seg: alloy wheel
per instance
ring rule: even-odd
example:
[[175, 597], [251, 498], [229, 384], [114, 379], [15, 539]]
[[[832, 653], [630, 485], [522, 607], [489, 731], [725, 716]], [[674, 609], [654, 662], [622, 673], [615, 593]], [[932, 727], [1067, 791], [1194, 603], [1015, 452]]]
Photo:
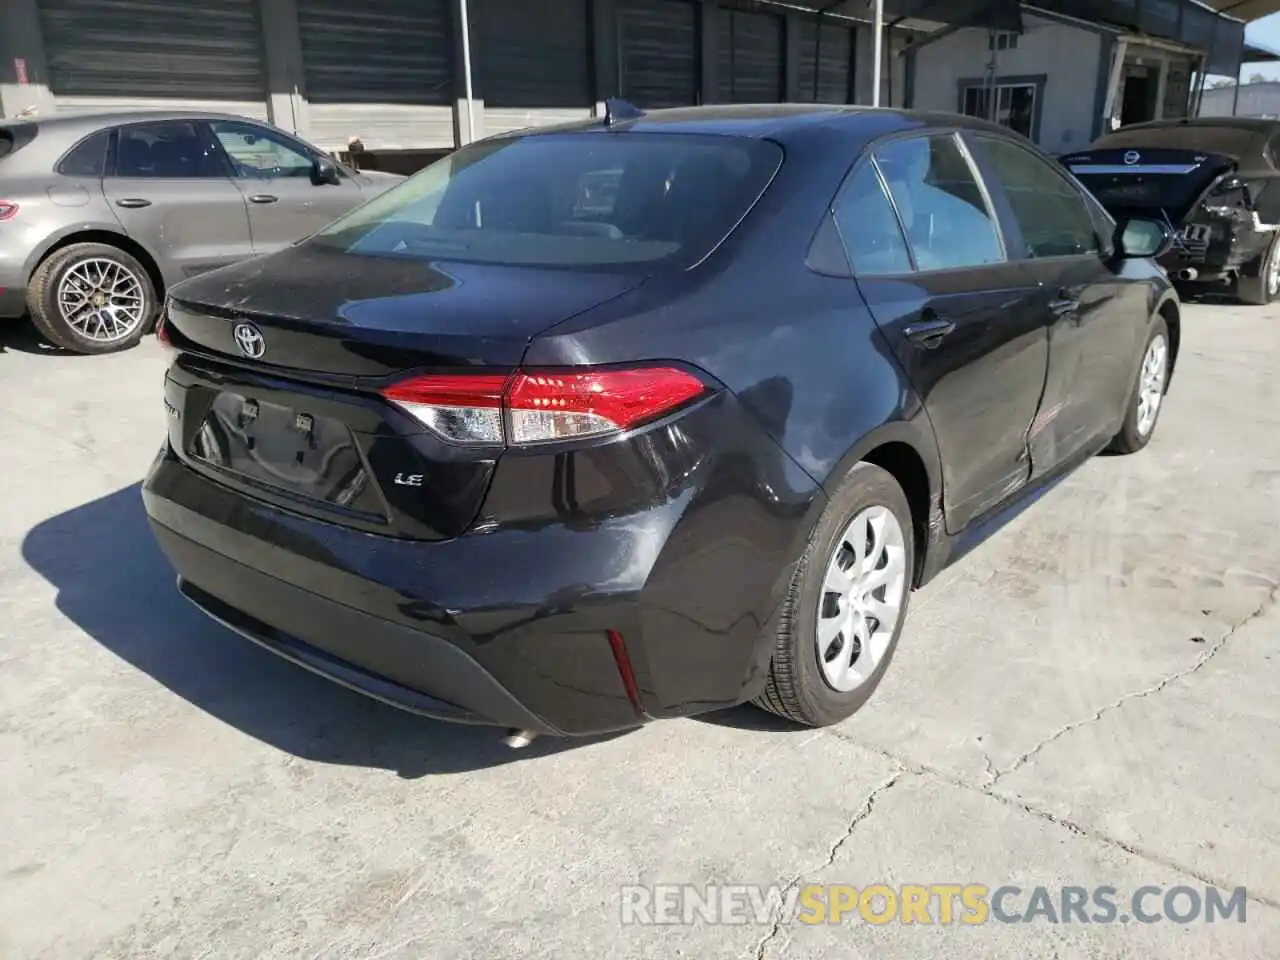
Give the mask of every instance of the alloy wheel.
[[1139, 380], [1136, 428], [1139, 435], [1145, 437], [1154, 427], [1165, 391], [1168, 349], [1167, 342], [1163, 336], [1156, 336], [1151, 342], [1144, 357]]
[[838, 692], [850, 692], [868, 681], [885, 657], [899, 621], [907, 585], [905, 535], [895, 514], [886, 507], [874, 506], [860, 511], [842, 532], [829, 561], [821, 593], [815, 635], [817, 657], [827, 683]]
[[62, 319], [77, 333], [86, 339], [98, 343], [111, 343], [130, 337], [145, 320], [146, 297], [141, 279], [128, 267], [110, 258], [89, 258], [75, 263], [64, 273], [58, 284], [57, 303]]

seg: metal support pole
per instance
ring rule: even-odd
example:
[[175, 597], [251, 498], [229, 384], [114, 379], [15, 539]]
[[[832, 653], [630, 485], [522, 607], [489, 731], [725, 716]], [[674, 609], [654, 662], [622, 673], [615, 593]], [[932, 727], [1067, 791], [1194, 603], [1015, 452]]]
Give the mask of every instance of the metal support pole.
[[1112, 122], [1122, 79], [1128, 41], [1122, 37], [1116, 42], [1113, 57], [1104, 106], [1103, 115], [1103, 133], [1109, 132], [1112, 128]]
[[873, 81], [872, 106], [881, 106], [882, 69], [883, 57], [883, 37], [884, 17], [883, 0], [872, 0], [874, 8], [873, 21]]
[[468, 142], [475, 140], [475, 121], [473, 101], [473, 85], [469, 23], [468, 0], [459, 0], [465, 96], [467, 105], [468, 132]]

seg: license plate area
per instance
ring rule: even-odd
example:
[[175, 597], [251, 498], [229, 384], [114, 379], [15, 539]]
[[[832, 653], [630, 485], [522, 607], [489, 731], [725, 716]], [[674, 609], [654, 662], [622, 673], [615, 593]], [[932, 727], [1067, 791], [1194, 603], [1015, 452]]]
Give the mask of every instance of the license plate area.
[[282, 405], [228, 391], [217, 392], [190, 444], [189, 455], [201, 463], [257, 485], [343, 511], [385, 520], [382, 502], [370, 480], [368, 467], [355, 435], [342, 421], [298, 407]]

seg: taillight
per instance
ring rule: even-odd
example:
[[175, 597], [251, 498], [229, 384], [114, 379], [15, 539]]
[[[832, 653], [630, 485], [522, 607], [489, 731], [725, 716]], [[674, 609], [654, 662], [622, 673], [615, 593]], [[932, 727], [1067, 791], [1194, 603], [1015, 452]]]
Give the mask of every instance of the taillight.
[[706, 392], [706, 384], [690, 374], [668, 366], [631, 369], [556, 371], [524, 370], [511, 375], [428, 375], [415, 377], [381, 391], [385, 397], [433, 431], [453, 442], [521, 445], [597, 437], [631, 429], [661, 417]]
[[167, 328], [166, 315], [162, 312], [157, 321], [155, 327], [155, 333], [157, 341], [164, 347], [168, 349], [175, 350], [175, 348]]
[[0, 221], [4, 221], [9, 220], [16, 216], [19, 210], [19, 206], [15, 203], [8, 201], [0, 200]]

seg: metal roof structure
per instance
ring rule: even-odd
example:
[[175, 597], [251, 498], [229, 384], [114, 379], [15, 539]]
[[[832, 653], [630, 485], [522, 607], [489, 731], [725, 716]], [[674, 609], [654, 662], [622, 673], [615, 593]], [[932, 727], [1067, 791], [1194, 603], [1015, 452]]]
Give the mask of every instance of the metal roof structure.
[[1204, 0], [1205, 4], [1220, 13], [1248, 22], [1260, 19], [1280, 11], [1280, 0]]
[[[842, 18], [862, 20], [893, 27], [930, 30], [966, 27], [1021, 31], [1023, 6], [1041, 9], [1144, 36], [1181, 44], [1204, 53], [1204, 72], [1235, 77], [1243, 63], [1267, 59], [1259, 48], [1246, 49], [1244, 34], [1245, 21], [1280, 11], [1280, 0], [1084, 0], [1035, 0], [1025, 4], [1019, 0], [773, 0], [773, 5]], [[875, 60], [880, 63], [882, 40], [877, 30]]]

